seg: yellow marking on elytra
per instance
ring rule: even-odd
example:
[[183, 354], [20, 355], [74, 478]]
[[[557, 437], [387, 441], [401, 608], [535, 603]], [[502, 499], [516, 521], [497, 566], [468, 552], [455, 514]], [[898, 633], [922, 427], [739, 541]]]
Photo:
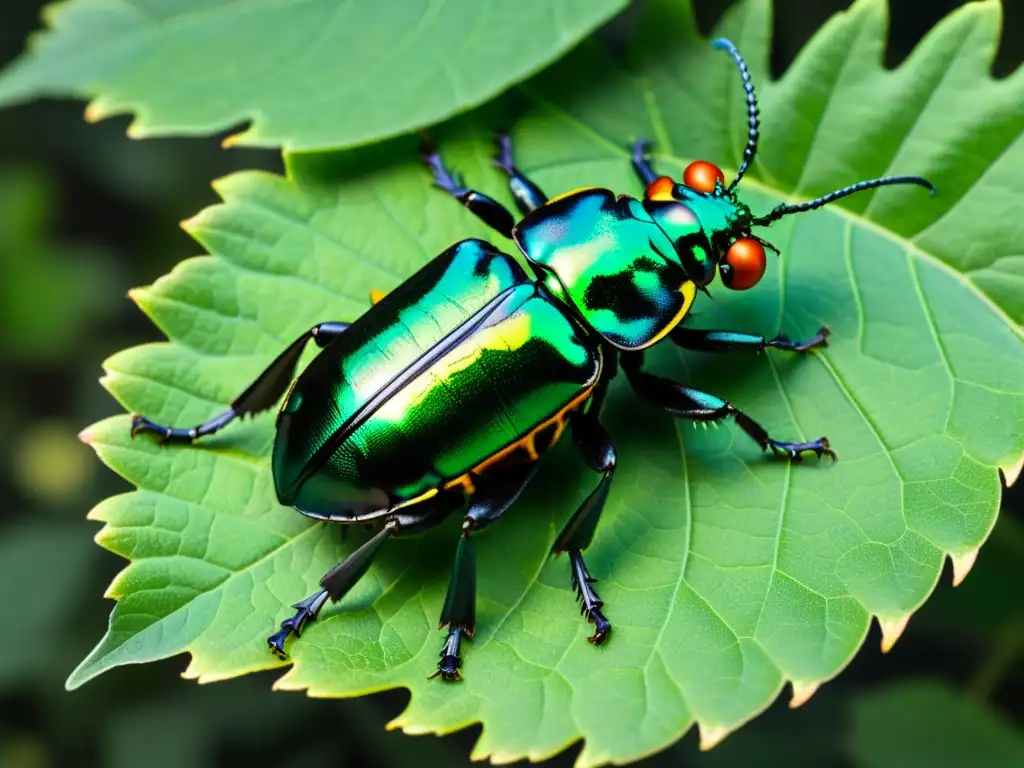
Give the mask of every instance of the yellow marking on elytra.
[[391, 510], [398, 510], [426, 500], [436, 495], [440, 490], [436, 488], [432, 488], [416, 497], [400, 503], [394, 506]]
[[675, 327], [680, 323], [689, 311], [696, 296], [697, 288], [695, 284], [691, 281], [687, 280], [680, 286], [679, 291], [683, 297], [683, 305], [670, 322], [653, 338], [643, 348], [651, 346], [661, 340]]
[[281, 400], [276, 419], [275, 426], [280, 420], [281, 416], [291, 397], [293, 391], [298, 381], [298, 377], [295, 377], [290, 383], [284, 396]]
[[370, 297], [371, 304], [376, 304], [382, 300], [386, 296], [386, 292], [375, 289], [371, 289], [369, 293]]
[[587, 187], [580, 187], [557, 195], [549, 199], [545, 205], [553, 203], [578, 193], [590, 190], [599, 189], [598, 187], [589, 186]]
[[575, 410], [583, 405], [592, 393], [593, 385], [585, 390], [556, 413], [536, 426], [528, 433], [478, 464], [464, 474], [447, 482], [444, 486], [445, 491], [460, 486], [465, 494], [471, 495], [475, 490], [475, 485], [471, 476], [480, 474], [509, 456], [518, 448], [525, 448], [531, 461], [537, 460], [541, 457], [536, 445], [536, 436], [546, 428], [553, 425], [555, 429], [549, 448], [555, 444], [566, 428], [569, 417]]

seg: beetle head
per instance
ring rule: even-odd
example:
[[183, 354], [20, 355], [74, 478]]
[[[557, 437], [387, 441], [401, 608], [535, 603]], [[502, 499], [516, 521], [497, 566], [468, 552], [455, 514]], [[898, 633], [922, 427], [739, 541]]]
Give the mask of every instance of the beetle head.
[[717, 270], [726, 286], [737, 290], [753, 287], [765, 272], [765, 246], [773, 247], [750, 233], [752, 218], [749, 208], [737, 199], [732, 190], [724, 186], [724, 175], [718, 167], [706, 161], [695, 161], [685, 168], [682, 185], [665, 176], [657, 178], [646, 189], [643, 207], [673, 243], [689, 279], [702, 289], [713, 280]]
[[755, 92], [747, 66], [735, 46], [726, 39], [717, 39], [714, 47], [727, 51], [740, 70], [748, 108], [748, 139], [736, 177], [726, 186], [724, 173], [715, 164], [697, 160], [686, 167], [681, 184], [666, 176], [656, 178], [647, 186], [643, 206], [674, 244], [689, 279], [702, 289], [713, 280], [716, 268], [727, 288], [744, 291], [758, 283], [766, 269], [765, 247], [779, 253], [774, 246], [752, 233], [753, 226], [767, 226], [788, 214], [812, 210], [856, 192], [894, 184], [915, 184], [936, 192], [930, 182], [918, 176], [895, 176], [862, 181], [810, 201], [795, 205], [781, 204], [764, 216], [754, 216], [748, 207], [737, 198], [734, 190], [756, 155], [759, 135], [759, 113]]

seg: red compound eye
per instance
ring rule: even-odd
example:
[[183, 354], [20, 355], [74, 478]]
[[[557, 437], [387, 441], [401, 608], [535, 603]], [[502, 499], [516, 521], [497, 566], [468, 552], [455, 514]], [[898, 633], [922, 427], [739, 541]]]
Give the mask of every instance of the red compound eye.
[[723, 283], [729, 288], [735, 290], [746, 290], [757, 284], [765, 273], [766, 267], [766, 255], [763, 246], [757, 241], [751, 238], [742, 238], [735, 241], [730, 247], [719, 269]]
[[696, 161], [687, 166], [683, 175], [683, 181], [686, 186], [696, 191], [709, 194], [714, 192], [716, 188], [716, 182], [724, 185], [725, 181], [723, 171], [713, 164], [705, 161]]

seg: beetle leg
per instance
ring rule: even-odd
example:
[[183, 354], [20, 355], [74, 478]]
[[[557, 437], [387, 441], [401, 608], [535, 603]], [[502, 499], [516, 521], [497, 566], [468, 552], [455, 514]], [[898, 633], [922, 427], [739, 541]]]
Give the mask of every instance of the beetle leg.
[[570, 561], [572, 584], [581, 603], [581, 613], [595, 625], [595, 631], [588, 641], [598, 645], [604, 642], [611, 630], [610, 623], [601, 611], [603, 603], [591, 584], [597, 580], [590, 576], [581, 552], [590, 545], [606, 501], [616, 466], [616, 452], [610, 438], [598, 419], [599, 403], [585, 414], [573, 420], [572, 430], [573, 438], [587, 466], [596, 471], [603, 473], [601, 480], [566, 524], [556, 539], [552, 548], [552, 553], [568, 552]]
[[238, 417], [263, 411], [274, 405], [284, 394], [294, 377], [296, 365], [307, 343], [314, 339], [319, 346], [324, 347], [350, 326], [346, 322], [326, 322], [315, 326], [298, 338], [281, 353], [242, 394], [233, 401], [228, 409], [199, 425], [187, 429], [164, 426], [138, 414], [132, 415], [131, 434], [133, 438], [140, 433], [155, 433], [161, 442], [180, 443], [189, 443], [196, 439], [216, 432]]
[[284, 646], [285, 641], [292, 633], [298, 638], [305, 625], [316, 617], [328, 598], [328, 592], [324, 589], [320, 589], [301, 602], [294, 604], [293, 608], [297, 609], [295, 614], [281, 623], [281, 629], [273, 635], [267, 638], [268, 645], [274, 654], [283, 659], [288, 658]]
[[642, 184], [646, 187], [650, 185], [660, 175], [652, 167], [649, 152], [652, 146], [651, 142], [645, 139], [638, 139], [633, 143], [631, 161], [634, 169]]
[[283, 659], [287, 657], [283, 644], [290, 635], [300, 636], [302, 630], [309, 621], [315, 619], [327, 600], [337, 601], [347, 593], [366, 572], [384, 543], [398, 532], [398, 523], [393, 519], [389, 519], [380, 532], [371, 538], [323, 576], [320, 581], [321, 589], [302, 601], [292, 606], [297, 609], [295, 614], [281, 623], [279, 631], [266, 640], [271, 651]]
[[437, 670], [429, 679], [440, 676], [445, 681], [461, 680], [459, 669], [462, 662], [460, 653], [462, 638], [472, 638], [475, 632], [476, 568], [475, 547], [470, 535], [496, 522], [517, 499], [537, 471], [536, 461], [495, 467], [476, 480], [476, 489], [465, 517], [446, 598], [440, 617], [439, 628], [450, 627], [441, 651]]
[[770, 450], [777, 456], [796, 462], [801, 461], [803, 453], [813, 453], [819, 458], [828, 454], [834, 461], [837, 457], [826, 437], [804, 442], [793, 442], [779, 441], [771, 438], [763, 426], [720, 397], [642, 371], [642, 352], [622, 353], [621, 360], [622, 366], [631, 385], [641, 398], [677, 417], [687, 418], [699, 422], [713, 422], [732, 416], [743, 431], [765, 450]]
[[496, 166], [504, 171], [508, 177], [510, 190], [518, 207], [524, 215], [546, 203], [548, 199], [542, 190], [515, 166], [512, 155], [510, 137], [505, 132], [496, 132], [494, 138], [498, 151], [494, 160]]
[[708, 352], [722, 352], [748, 350], [760, 352], [767, 347], [772, 347], [787, 351], [798, 352], [805, 352], [818, 347], [827, 346], [830, 330], [824, 326], [811, 338], [803, 342], [795, 342], [782, 333], [771, 339], [760, 335], [728, 331], [691, 329], [678, 326], [669, 333], [672, 341], [682, 348]]
[[422, 161], [432, 173], [436, 187], [448, 193], [485, 223], [506, 237], [511, 238], [515, 220], [511, 213], [501, 203], [478, 191], [462, 186], [460, 179], [448, 169], [426, 133], [421, 133], [421, 146], [420, 155]]
[[475, 631], [476, 571], [475, 546], [469, 534], [469, 527], [464, 524], [456, 555], [445, 601], [440, 617], [439, 628], [449, 627], [448, 634], [441, 651], [437, 670], [427, 679], [432, 679], [439, 676], [445, 681], [456, 681], [462, 679], [459, 670], [462, 662], [460, 648], [463, 635], [471, 639]]

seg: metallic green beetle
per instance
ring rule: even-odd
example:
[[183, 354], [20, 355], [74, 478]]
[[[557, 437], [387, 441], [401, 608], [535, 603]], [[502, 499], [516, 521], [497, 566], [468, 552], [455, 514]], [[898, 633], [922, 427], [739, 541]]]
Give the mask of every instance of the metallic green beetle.
[[[600, 645], [612, 629], [581, 554], [591, 542], [615, 472], [617, 452], [598, 418], [608, 385], [620, 366], [638, 396], [675, 416], [707, 422], [731, 417], [761, 447], [795, 462], [805, 453], [835, 456], [826, 438], [803, 442], [776, 441], [755, 421], [724, 399], [642, 371], [643, 350], [666, 337], [684, 348], [707, 351], [782, 349], [800, 353], [827, 342], [826, 327], [806, 342], [726, 331], [681, 328], [696, 294], [718, 275], [733, 290], [753, 287], [765, 271], [765, 242], [750, 232], [790, 213], [811, 210], [859, 190], [909, 182], [933, 189], [925, 179], [909, 176], [869, 180], [800, 205], [780, 205], [765, 216], [755, 216], [732, 192], [756, 154], [759, 114], [748, 70], [732, 43], [716, 41], [739, 66], [747, 98], [750, 131], [742, 165], [728, 187], [719, 168], [704, 161], [689, 165], [680, 184], [653, 172], [642, 140], [634, 144], [632, 164], [647, 188], [643, 201], [595, 187], [549, 199], [513, 165], [509, 137], [499, 134], [497, 164], [508, 176], [512, 194], [524, 217], [517, 223], [507, 209], [486, 195], [461, 186], [426, 139], [422, 155], [438, 186], [519, 247], [535, 274], [532, 278], [510, 257], [481, 240], [463, 240], [435, 258], [352, 324], [328, 321], [312, 328], [289, 346], [225, 412], [192, 429], [174, 429], [135, 415], [131, 433], [150, 432], [167, 441], [188, 442], [217, 431], [238, 416], [267, 409], [287, 393], [278, 416], [271, 470], [280, 502], [321, 521], [379, 524], [379, 532], [321, 579], [320, 589], [301, 602], [267, 643], [283, 657], [285, 640], [316, 617], [328, 599], [339, 600], [365, 572], [387, 538], [425, 530], [464, 506], [464, 523], [440, 624], [449, 626], [435, 677], [459, 679], [461, 641], [475, 631], [475, 555], [471, 535], [502, 517], [535, 473], [537, 461], [568, 426], [586, 464], [603, 476], [557, 537], [552, 551], [568, 553], [572, 584], [595, 631], [589, 641]], [[311, 339], [323, 349], [300, 376], [294, 376], [299, 355]]]

